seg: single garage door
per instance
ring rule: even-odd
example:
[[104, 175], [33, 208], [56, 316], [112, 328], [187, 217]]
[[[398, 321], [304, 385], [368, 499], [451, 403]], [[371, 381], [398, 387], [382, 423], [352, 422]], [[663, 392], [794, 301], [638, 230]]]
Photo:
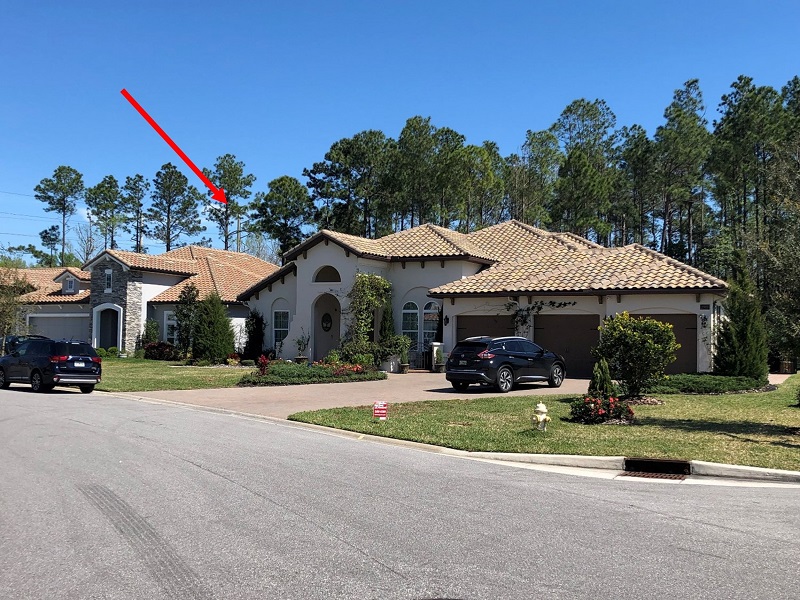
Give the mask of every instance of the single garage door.
[[697, 316], [693, 314], [636, 314], [630, 316], [643, 317], [648, 317], [666, 323], [672, 324], [676, 340], [681, 346], [676, 353], [677, 360], [665, 368], [666, 374], [687, 373], [697, 372]]
[[457, 340], [461, 340], [468, 337], [481, 336], [501, 337], [502, 336], [511, 336], [515, 335], [514, 321], [512, 315], [483, 315], [479, 316], [457, 316]]
[[84, 315], [71, 317], [55, 316], [50, 317], [40, 316], [31, 316], [29, 320], [29, 329], [31, 334], [43, 335], [53, 339], [72, 339], [88, 341], [90, 331], [89, 322], [90, 324], [89, 316]]
[[543, 347], [564, 356], [566, 363], [567, 377], [590, 378], [595, 360], [590, 351], [599, 343], [599, 331], [600, 319], [599, 315], [536, 315], [534, 319], [534, 342]]

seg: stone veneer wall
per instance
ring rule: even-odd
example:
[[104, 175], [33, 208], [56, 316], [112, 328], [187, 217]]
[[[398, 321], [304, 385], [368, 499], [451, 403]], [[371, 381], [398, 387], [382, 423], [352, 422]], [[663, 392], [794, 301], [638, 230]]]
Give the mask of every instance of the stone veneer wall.
[[[92, 309], [100, 305], [108, 303], [116, 304], [122, 308], [122, 346], [120, 350], [131, 352], [135, 349], [136, 338], [140, 333], [142, 294], [141, 272], [125, 270], [122, 266], [114, 260], [108, 260], [96, 265], [93, 269], [91, 281], [91, 305]], [[108, 268], [112, 270], [112, 292], [105, 293], [105, 272]], [[90, 319], [90, 329], [93, 325], [93, 319]]]

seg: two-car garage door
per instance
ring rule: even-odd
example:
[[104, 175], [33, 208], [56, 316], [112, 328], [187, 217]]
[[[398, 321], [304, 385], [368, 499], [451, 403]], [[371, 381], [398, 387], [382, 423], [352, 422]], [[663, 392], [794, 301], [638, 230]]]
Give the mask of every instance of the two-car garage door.
[[[600, 322], [599, 315], [539, 315], [534, 318], [534, 342], [547, 349], [564, 356], [567, 364], [567, 376], [580, 378], [591, 376], [594, 360], [591, 354], [591, 349], [596, 346], [599, 339], [598, 327]], [[494, 337], [515, 335], [513, 317], [506, 315], [491, 316], [457, 316], [457, 334], [459, 340], [470, 336], [486, 335]]]
[[[536, 315], [534, 319], [534, 332], [533, 341], [543, 347], [564, 356], [567, 364], [567, 377], [590, 378], [595, 360], [591, 353], [592, 348], [596, 347], [599, 341], [601, 320], [599, 315]], [[672, 325], [677, 341], [682, 346], [677, 352], [677, 360], [666, 368], [667, 374], [697, 371], [697, 316], [692, 314], [638, 314], [633, 316], [649, 317]], [[514, 335], [513, 319], [509, 316], [457, 316], [457, 329], [458, 339], [480, 335], [499, 336]]]

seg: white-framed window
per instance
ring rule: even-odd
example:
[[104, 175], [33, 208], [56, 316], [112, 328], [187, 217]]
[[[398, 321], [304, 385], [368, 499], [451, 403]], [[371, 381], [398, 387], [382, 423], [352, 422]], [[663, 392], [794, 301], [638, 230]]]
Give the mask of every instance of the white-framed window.
[[112, 290], [113, 278], [113, 274], [111, 269], [105, 269], [105, 286], [104, 293], [110, 293]]
[[175, 316], [174, 311], [164, 311], [164, 324], [163, 328], [164, 336], [164, 341], [173, 344], [177, 341], [176, 337], [177, 323]]
[[66, 289], [67, 293], [74, 293], [75, 291], [75, 280], [72, 278], [67, 278], [66, 283]]
[[403, 307], [402, 314], [402, 320], [401, 333], [411, 339], [411, 350], [416, 352], [419, 339], [419, 310], [417, 304], [413, 302], [406, 302]]
[[285, 310], [275, 310], [273, 313], [273, 348], [277, 351], [281, 343], [284, 341], [288, 334], [289, 328], [289, 311]]

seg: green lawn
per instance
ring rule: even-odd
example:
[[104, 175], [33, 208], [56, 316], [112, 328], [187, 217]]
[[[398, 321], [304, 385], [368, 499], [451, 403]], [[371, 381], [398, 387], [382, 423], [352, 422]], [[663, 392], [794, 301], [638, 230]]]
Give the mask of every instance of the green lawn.
[[[581, 425], [569, 421], [569, 403], [575, 396], [489, 397], [394, 404], [389, 407], [389, 419], [384, 422], [372, 421], [370, 407], [332, 409], [293, 414], [289, 419], [347, 430], [473, 451], [491, 451], [666, 458], [697, 460], [793, 470], [800, 470], [800, 409], [796, 405], [795, 395], [800, 384], [800, 377], [794, 376], [774, 392], [718, 395], [663, 395], [664, 405], [634, 407], [636, 418], [634, 425]], [[531, 419], [536, 402], [546, 402], [552, 419], [547, 432], [533, 431]]]
[[103, 359], [103, 370], [101, 383], [95, 389], [111, 392], [123, 392], [165, 390], [178, 390], [234, 387], [245, 374], [254, 368], [203, 367], [188, 367], [172, 362], [128, 358], [124, 359]]

